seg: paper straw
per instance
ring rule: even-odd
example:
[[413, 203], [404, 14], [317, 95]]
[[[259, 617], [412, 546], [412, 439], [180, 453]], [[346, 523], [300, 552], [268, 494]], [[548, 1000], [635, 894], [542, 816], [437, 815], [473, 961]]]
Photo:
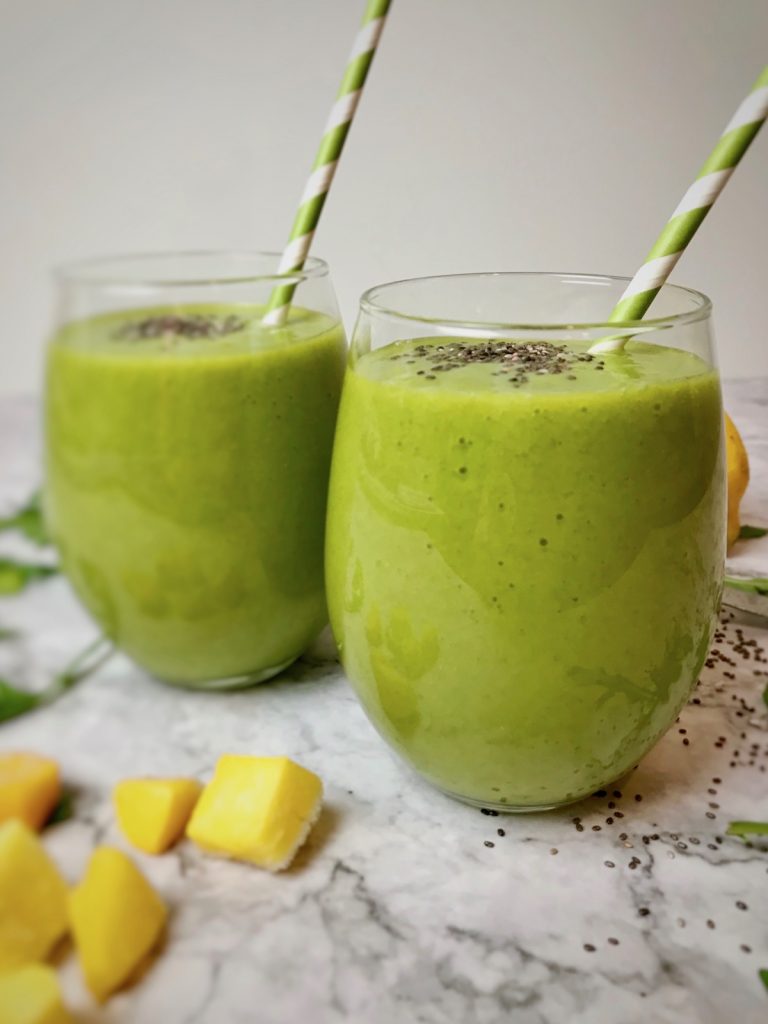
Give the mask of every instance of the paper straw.
[[[766, 66], [728, 124], [695, 180], [683, 197], [659, 236], [643, 264], [633, 278], [608, 318], [609, 323], [641, 320], [678, 261], [760, 129], [768, 114], [768, 66]], [[629, 336], [612, 336], [592, 345], [592, 353], [622, 350]]]
[[[368, 0], [361, 27], [354, 42], [336, 99], [330, 114], [312, 170], [305, 187], [288, 241], [279, 265], [278, 273], [287, 274], [300, 270], [304, 264], [356, 110], [385, 22], [391, 0]], [[298, 281], [275, 287], [270, 297], [264, 319], [264, 324], [281, 325], [286, 320], [292, 298]]]

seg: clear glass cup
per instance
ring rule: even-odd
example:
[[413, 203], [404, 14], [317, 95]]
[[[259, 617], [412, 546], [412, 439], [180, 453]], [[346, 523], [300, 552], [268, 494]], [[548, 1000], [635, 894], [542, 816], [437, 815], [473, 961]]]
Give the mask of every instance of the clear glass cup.
[[[500, 811], [545, 809], [578, 800], [629, 772], [669, 727], [692, 690], [709, 647], [721, 596], [725, 533], [725, 480], [720, 387], [713, 357], [709, 300], [697, 292], [665, 285], [647, 321], [618, 324], [604, 322], [627, 280], [598, 276], [543, 274], [477, 274], [396, 282], [374, 288], [363, 296], [351, 348], [334, 446], [326, 543], [326, 575], [331, 623], [350, 679], [370, 719], [389, 745], [429, 781], [451, 796]], [[598, 339], [617, 335], [629, 338], [624, 352], [590, 357], [587, 349]]]
[[[115, 643], [151, 674], [171, 683], [204, 688], [246, 686], [273, 676], [299, 656], [327, 621], [323, 572], [323, 541], [328, 472], [346, 351], [344, 335], [326, 263], [312, 258], [300, 273], [277, 276], [279, 254], [251, 252], [194, 252], [131, 256], [80, 263], [59, 271], [57, 327], [48, 349], [45, 410], [45, 512], [65, 572], [84, 605]], [[285, 326], [264, 326], [261, 315], [276, 284], [297, 286]]]

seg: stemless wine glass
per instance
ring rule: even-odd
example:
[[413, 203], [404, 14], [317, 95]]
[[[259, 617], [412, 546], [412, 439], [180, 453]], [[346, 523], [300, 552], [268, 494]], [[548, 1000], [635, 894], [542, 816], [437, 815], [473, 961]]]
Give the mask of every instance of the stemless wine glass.
[[[650, 320], [631, 323], [604, 323], [627, 281], [610, 277], [548, 274], [477, 274], [396, 282], [374, 288], [363, 296], [350, 355], [336, 435], [329, 500], [326, 569], [331, 623], [350, 679], [370, 719], [389, 744], [436, 787], [465, 801], [502, 810], [542, 810], [574, 801], [626, 774], [670, 726], [690, 693], [706, 655], [719, 605], [724, 560], [725, 486], [720, 387], [713, 361], [709, 300], [699, 293], [669, 285], [661, 289]], [[628, 336], [625, 351], [598, 356], [587, 351], [594, 340], [611, 335]]]
[[[323, 542], [328, 470], [345, 357], [345, 341], [326, 263], [311, 258], [301, 272], [277, 276], [279, 254], [251, 252], [192, 252], [121, 257], [77, 264], [59, 271], [58, 327], [48, 350], [46, 393], [46, 455], [45, 512], [65, 572], [80, 598], [111, 639], [147, 671], [168, 682], [205, 688], [247, 685], [273, 676], [299, 656], [326, 621], [323, 570]], [[296, 285], [293, 307], [284, 326], [265, 326], [261, 316], [276, 284]]]

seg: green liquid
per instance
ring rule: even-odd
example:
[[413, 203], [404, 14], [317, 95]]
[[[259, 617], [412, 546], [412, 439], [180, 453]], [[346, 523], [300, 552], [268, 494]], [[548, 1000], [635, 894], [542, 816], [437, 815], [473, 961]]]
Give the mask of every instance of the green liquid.
[[724, 553], [724, 475], [721, 402], [717, 376], [702, 360], [681, 351], [639, 344], [591, 363], [580, 363], [559, 375], [534, 375], [515, 386], [496, 364], [473, 364], [442, 372], [414, 352], [417, 341], [399, 343], [363, 356], [348, 370], [340, 412], [331, 481], [326, 561], [331, 621], [347, 670], [374, 724], [395, 749], [426, 777], [449, 793], [486, 804], [511, 807], [551, 806], [578, 799], [629, 771], [673, 722], [704, 662], [719, 603]]
[[343, 371], [344, 339], [340, 326], [325, 316], [295, 310], [284, 329], [263, 329], [258, 308], [246, 306], [187, 306], [180, 314], [238, 318], [242, 329], [215, 337], [138, 337], [124, 331], [145, 318], [179, 314], [179, 309], [126, 311], [70, 323], [55, 337], [48, 356], [46, 413], [47, 461], [46, 512], [67, 574], [79, 596], [110, 637], [148, 671], [166, 680], [190, 684], [241, 677], [263, 677], [297, 657], [326, 622], [322, 558], [326, 493], [333, 433]]

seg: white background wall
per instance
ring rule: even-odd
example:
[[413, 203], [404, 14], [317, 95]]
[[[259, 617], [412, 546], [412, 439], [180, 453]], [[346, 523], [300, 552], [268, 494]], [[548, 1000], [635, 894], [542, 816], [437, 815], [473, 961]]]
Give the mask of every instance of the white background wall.
[[[768, 2], [761, 0], [397, 0], [315, 242], [315, 252], [330, 260], [348, 327], [363, 288], [394, 277], [475, 269], [538, 269], [632, 273], [768, 56]], [[0, 311], [0, 392], [36, 391], [51, 306], [48, 267], [73, 258], [131, 250], [213, 247], [282, 247], [363, 7], [363, 0], [0, 0]], [[754, 145], [673, 278], [703, 290], [714, 298], [722, 367], [728, 376], [768, 375], [768, 128]]]

